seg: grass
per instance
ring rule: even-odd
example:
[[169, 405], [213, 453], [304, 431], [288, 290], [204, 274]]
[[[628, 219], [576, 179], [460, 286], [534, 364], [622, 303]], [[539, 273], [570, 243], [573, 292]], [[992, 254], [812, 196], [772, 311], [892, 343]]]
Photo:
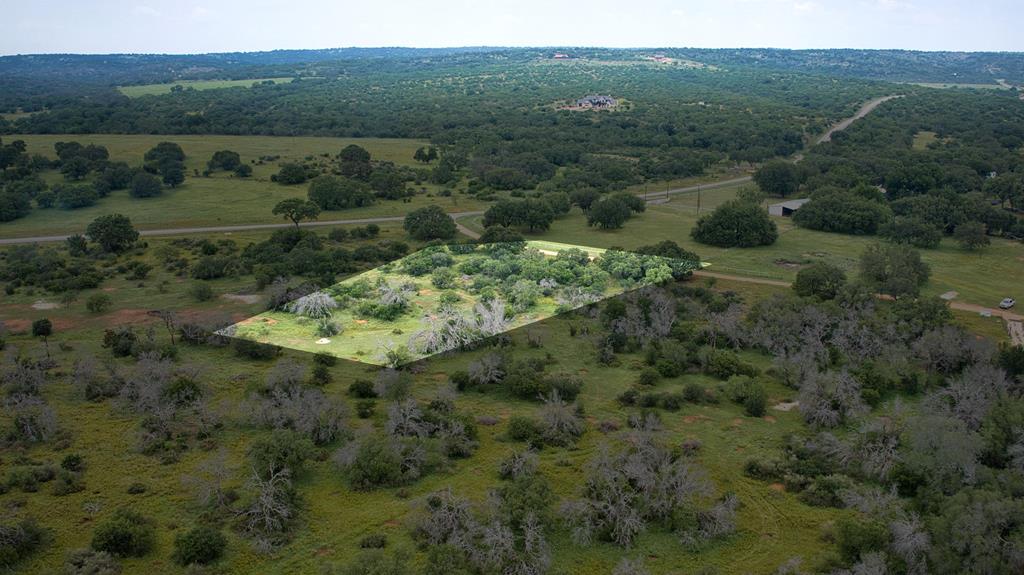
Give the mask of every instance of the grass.
[[920, 131], [915, 134], [913, 139], [912, 148], [916, 150], [922, 150], [927, 149], [927, 146], [937, 140], [937, 133], [932, 131]]
[[[878, 238], [826, 233], [795, 227], [789, 218], [774, 218], [779, 227], [780, 237], [773, 245], [754, 248], [719, 248], [696, 243], [689, 235], [697, 219], [695, 195], [673, 196], [668, 204], [649, 206], [645, 212], [634, 217], [619, 230], [601, 230], [587, 226], [585, 217], [577, 210], [554, 223], [549, 231], [528, 238], [604, 247], [615, 246], [630, 249], [664, 240], [673, 240], [683, 247], [700, 255], [703, 262], [710, 263], [709, 271], [727, 274], [792, 282], [802, 266], [817, 261], [829, 262], [844, 269], [849, 277], [856, 276], [859, 256], [866, 246]], [[945, 238], [937, 249], [921, 251], [922, 259], [931, 266], [931, 279], [923, 290], [926, 295], [936, 295], [952, 290], [959, 292], [958, 300], [993, 307], [1004, 297], [1024, 298], [1024, 285], [1021, 281], [1021, 266], [1024, 261], [1024, 243], [992, 237], [992, 245], [979, 251], [967, 251], [958, 247], [952, 239]], [[702, 213], [731, 197], [739, 187], [707, 191], [702, 199]], [[480, 230], [480, 218], [465, 218], [463, 224]]]
[[[801, 429], [799, 414], [770, 411], [769, 418], [746, 418], [739, 407], [726, 402], [716, 405], [688, 405], [676, 413], [662, 412], [667, 436], [674, 444], [688, 437], [704, 443], [700, 459], [720, 492], [735, 491], [742, 501], [737, 534], [694, 551], [684, 549], [673, 535], [653, 527], [628, 551], [603, 542], [584, 549], [570, 544], [564, 529], [553, 532], [554, 572], [610, 572], [622, 556], [644, 557], [652, 574], [690, 572], [701, 566], [716, 566], [721, 574], [766, 573], [793, 555], [801, 555], [810, 566], [834, 552], [819, 534], [843, 511], [808, 507], [789, 494], [742, 476], [742, 466], [749, 456], [774, 454], [783, 435]], [[200, 520], [182, 479], [210, 454], [194, 448], [177, 464], [165, 465], [133, 451], [137, 419], [119, 410], [113, 402], [93, 403], [85, 401], [61, 378], [44, 392], [71, 433], [72, 445], [65, 451], [85, 454], [87, 491], [63, 497], [52, 496], [46, 486], [35, 494], [10, 493], [0, 500], [23, 502], [16, 515], [31, 516], [51, 530], [52, 542], [20, 567], [26, 572], [56, 572], [67, 550], [88, 546], [94, 525], [121, 506], [130, 506], [156, 521], [158, 537], [155, 551], [145, 558], [124, 560], [125, 574], [186, 572], [169, 561], [174, 536]], [[357, 553], [357, 540], [370, 533], [386, 533], [390, 547], [414, 548], [406, 528], [414, 501], [432, 491], [450, 486], [457, 493], [482, 501], [497, 483], [496, 464], [511, 450], [520, 446], [502, 439], [509, 416], [533, 414], [538, 404], [498, 395], [464, 393], [456, 404], [468, 413], [498, 417], [502, 424], [480, 427], [480, 447], [472, 457], [410, 485], [401, 496], [396, 488], [364, 493], [350, 491], [329, 461], [311, 462], [296, 483], [303, 502], [302, 522], [291, 545], [270, 556], [255, 553], [246, 541], [227, 528], [228, 552], [215, 571], [226, 574], [318, 572], [325, 563], [344, 563]], [[619, 420], [637, 410], [621, 408], [614, 398], [634, 383], [639, 355], [623, 355], [621, 366], [597, 369], [584, 342], [568, 337], [568, 324], [588, 321], [577, 317], [558, 317], [529, 327], [545, 342], [542, 350], [525, 350], [525, 329], [514, 332], [518, 356], [551, 354], [558, 361], [550, 370], [580, 373], [586, 382], [580, 400], [586, 407], [591, 428], [576, 449], [544, 449], [540, 464], [558, 497], [577, 496], [582, 470], [605, 438], [593, 428], [602, 418]], [[197, 305], [188, 302], [176, 283], [164, 294], [119, 280], [111, 282], [120, 308], [98, 318], [81, 311], [82, 304], [54, 313], [71, 324], [50, 341], [57, 359], [68, 368], [77, 354], [86, 350], [108, 357], [98, 344], [101, 329], [129, 307], [176, 305], [189, 310], [223, 306], [220, 302]], [[249, 386], [261, 379], [272, 363], [240, 361], [228, 351], [184, 346], [182, 361], [205, 364], [204, 378], [216, 402], [240, 401]], [[228, 410], [229, 424], [215, 438], [242, 479], [247, 446], [262, 432], [244, 426], [244, 414]], [[432, 359], [416, 378], [415, 396], [428, 399], [444, 384], [447, 374], [464, 367], [482, 351]], [[373, 376], [359, 365], [343, 364], [331, 369], [334, 380], [324, 391], [339, 398], [354, 378]], [[658, 383], [656, 391], [678, 391], [688, 380], [712, 387], [718, 383], [702, 375], [691, 374]], [[46, 462], [64, 455], [45, 447], [30, 448], [26, 455]], [[768, 391], [772, 402], [788, 399], [791, 391], [774, 384]], [[217, 291], [240, 289], [248, 280], [244, 278], [217, 283]], [[137, 481], [148, 486], [142, 495], [126, 495], [127, 486]], [[12, 344], [29, 347], [34, 345], [24, 336], [14, 336]], [[766, 367], [768, 358], [752, 354], [746, 358]], [[75, 351], [59, 351], [58, 341], [70, 342]], [[235, 312], [256, 306], [229, 304]]]
[[258, 82], [265, 82], [284, 83], [289, 82], [294, 78], [288, 77], [272, 78], [245, 79], [239, 80], [182, 80], [177, 82], [141, 85], [118, 86], [118, 91], [127, 96], [133, 98], [152, 95], [161, 95], [170, 93], [175, 85], [188, 89], [203, 90], [243, 87], [247, 88]]
[[[236, 324], [235, 337], [267, 343], [310, 353], [325, 352], [344, 359], [378, 365], [387, 365], [383, 354], [385, 341], [394, 349], [403, 348], [409, 351], [409, 358], [405, 364], [434, 354], [418, 351], [413, 343], [413, 335], [428, 327], [423, 318], [437, 318], [444, 294], [453, 295], [459, 299], [452, 306], [454, 312], [462, 316], [470, 315], [481, 301], [479, 291], [472, 289], [474, 278], [455, 276], [453, 287], [443, 289], [431, 284], [431, 275], [412, 276], [402, 271], [402, 259], [347, 279], [326, 289], [340, 305], [329, 319], [343, 330], [334, 336], [323, 337], [317, 333], [317, 321], [286, 311], [268, 311]], [[415, 285], [408, 298], [406, 311], [393, 320], [384, 320], [362, 314], [357, 310], [362, 302], [377, 302], [377, 293], [371, 287], [384, 284], [392, 286]], [[506, 332], [550, 318], [566, 308], [558, 302], [559, 292], [541, 295], [531, 307], [510, 317]], [[550, 259], [564, 249], [578, 249], [588, 253], [593, 259], [606, 251], [598, 248], [539, 241], [528, 243], [528, 247], [537, 250], [532, 255]], [[611, 278], [600, 297], [607, 298], [650, 284], [641, 281], [631, 285]], [[453, 254], [452, 270], [470, 258], [479, 258], [484, 252], [470, 254]], [[337, 295], [363, 284], [368, 292], [363, 296], [342, 297]], [[532, 256], [529, 250], [517, 261], [523, 261]]]
[[[414, 165], [413, 152], [426, 142], [403, 139], [362, 139], [307, 137], [230, 136], [17, 135], [5, 137], [5, 141], [25, 140], [29, 153], [56, 157], [52, 146], [59, 141], [78, 141], [83, 144], [93, 143], [107, 147], [113, 160], [140, 166], [145, 152], [159, 142], [167, 140], [180, 144], [187, 155], [186, 171], [189, 175], [183, 185], [173, 189], [166, 189], [160, 197], [143, 199], [131, 198], [127, 191], [115, 192], [92, 207], [75, 210], [34, 210], [25, 218], [0, 224], [0, 233], [5, 237], [69, 234], [83, 231], [88, 223], [100, 215], [115, 212], [129, 216], [139, 229], [157, 229], [284, 222], [270, 213], [272, 208], [281, 199], [306, 196], [307, 185], [284, 186], [269, 181], [280, 163], [323, 154], [337, 154], [345, 145], [358, 144], [369, 150], [373, 158], [402, 165]], [[413, 197], [410, 203], [383, 200], [372, 206], [342, 211], [324, 211], [319, 220], [401, 216], [413, 209], [431, 204], [439, 204], [449, 211], [467, 211], [481, 209], [482, 203], [469, 196], [457, 192], [450, 197], [434, 197], [440, 188], [426, 183], [416, 188], [427, 191]], [[281, 155], [280, 160], [253, 164], [253, 177], [242, 179], [218, 171], [210, 177], [194, 177], [195, 170], [202, 172], [207, 161], [216, 150], [236, 150], [247, 164], [264, 156]], [[47, 177], [54, 183], [64, 180], [57, 172], [47, 172]]]
[[[139, 421], [112, 402], [86, 402], [66, 379], [75, 357], [88, 351], [107, 361], [110, 352], [99, 347], [103, 329], [125, 324], [152, 325], [146, 309], [173, 308], [186, 315], [227, 314], [240, 318], [258, 313], [263, 307], [222, 298], [198, 304], [185, 294], [192, 281], [179, 279], [157, 267], [143, 284], [116, 275], [102, 286], [114, 298], [115, 308], [103, 314], [87, 313], [83, 303], [93, 292], [83, 292], [71, 307], [42, 311], [30, 308], [35, 300], [58, 301], [51, 295], [21, 291], [0, 301], [0, 314], [17, 333], [32, 320], [49, 316], [57, 328], [49, 346], [60, 365], [43, 393], [70, 434], [70, 446], [59, 451], [45, 445], [25, 450], [27, 457], [53, 463], [69, 452], [86, 456], [85, 491], [62, 497], [52, 496], [46, 483], [37, 494], [14, 491], [0, 496], [12, 519], [30, 516], [51, 531], [48, 545], [17, 568], [27, 573], [57, 573], [68, 550], [89, 546], [94, 526], [120, 507], [130, 507], [153, 519], [157, 527], [157, 548], [145, 558], [123, 560], [125, 575], [187, 572], [170, 561], [174, 537], [201, 520], [184, 481], [210, 453], [194, 447], [177, 463], [165, 465], [134, 450]], [[845, 511], [811, 507], [775, 486], [745, 478], [742, 469], [748, 458], [776, 455], [783, 436], [804, 429], [798, 413], [770, 410], [766, 418], [745, 417], [740, 407], [725, 401], [715, 405], [686, 405], [678, 412], [661, 411], [667, 439], [673, 444], [695, 438], [704, 445], [697, 461], [706, 468], [719, 493], [734, 491], [741, 500], [737, 534], [694, 550], [685, 549], [676, 537], [654, 526], [629, 551], [606, 543], [577, 548], [560, 527], [551, 534], [554, 573], [609, 573], [623, 556], [642, 557], [652, 574], [685, 573], [712, 566], [722, 575], [767, 574], [789, 558], [800, 555], [809, 568], [836, 554], [833, 545], [821, 536]], [[320, 572], [327, 563], [346, 564], [358, 551], [358, 539], [372, 533], [386, 533], [390, 548], [416, 549], [406, 530], [415, 500], [445, 486], [481, 502], [498, 482], [495, 467], [508, 452], [522, 446], [503, 439], [507, 420], [514, 415], [533, 415], [538, 404], [501, 395], [469, 392], [458, 395], [457, 408], [475, 415], [496, 417], [499, 425], [479, 427], [480, 445], [474, 455], [405, 488], [363, 492], [351, 491], [328, 460], [311, 461], [296, 482], [302, 501], [302, 521], [291, 544], [275, 554], [261, 555], [227, 526], [228, 550], [213, 572], [223, 574]], [[581, 314], [555, 317], [512, 332], [517, 357], [550, 355], [555, 363], [547, 371], [578, 373], [585, 382], [579, 399], [585, 407], [590, 429], [574, 449], [546, 448], [540, 454], [541, 468], [559, 498], [577, 496], [585, 466], [606, 439], [595, 428], [599, 420], [622, 420], [637, 409], [621, 407], [615, 398], [635, 382], [642, 357], [623, 353], [617, 366], [597, 367], [591, 342], [584, 337], [569, 338], [569, 325], [591, 322]], [[238, 404], [274, 363], [242, 361], [226, 349], [181, 346], [181, 362], [203, 365], [203, 382], [228, 423], [213, 436], [237, 474], [231, 484], [240, 488], [246, 475], [246, 449], [265, 432], [249, 427]], [[448, 374], [464, 368], [486, 350], [432, 357], [415, 377], [414, 395], [425, 400], [446, 384]], [[648, 218], [667, 228], [675, 212], [651, 210], [612, 234], [589, 233], [607, 245], [648, 243], [652, 238], [632, 236]], [[341, 399], [354, 378], [373, 378], [373, 367], [344, 362], [330, 369], [334, 380], [324, 391]], [[736, 291], [749, 303], [787, 288], [721, 280], [695, 280], [719, 290]], [[660, 381], [652, 390], [678, 392], [688, 381], [715, 388], [720, 382], [697, 373]], [[241, 277], [210, 282], [218, 295], [251, 291], [253, 278]], [[972, 329], [996, 335], [996, 324], [970, 314], [955, 314]], [[35, 353], [40, 345], [25, 334], [15, 333], [7, 337], [9, 345]], [[772, 382], [768, 385], [769, 405], [792, 399], [793, 391]], [[210, 235], [213, 240], [228, 236], [242, 244], [266, 238], [269, 231]], [[405, 239], [399, 224], [382, 224], [380, 239]], [[769, 357], [744, 351], [743, 358], [766, 370]], [[542, 349], [526, 349], [527, 331], [542, 340]], [[148, 487], [141, 495], [127, 495], [127, 487], [139, 481]], [[378, 403], [375, 426], [383, 423], [383, 404]], [[413, 562], [422, 567], [425, 554], [415, 551]], [[149, 239], [152, 249], [172, 238]], [[296, 353], [293, 357], [307, 363], [310, 356]], [[365, 428], [370, 422], [354, 419], [354, 425]], [[150, 250], [141, 257], [155, 263]], [[0, 472], [10, 463], [5, 456]]]

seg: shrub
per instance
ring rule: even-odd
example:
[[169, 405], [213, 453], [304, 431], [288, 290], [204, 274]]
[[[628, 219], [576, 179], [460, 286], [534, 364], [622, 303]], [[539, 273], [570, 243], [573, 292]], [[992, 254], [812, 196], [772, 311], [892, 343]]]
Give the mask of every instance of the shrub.
[[302, 466], [313, 454], [313, 444], [309, 439], [293, 431], [286, 429], [275, 429], [269, 437], [256, 440], [249, 448], [249, 456], [256, 472], [265, 477], [286, 469], [293, 474], [299, 470]]
[[830, 300], [835, 298], [839, 291], [846, 284], [846, 277], [843, 270], [834, 265], [823, 262], [817, 262], [800, 270], [797, 274], [793, 287], [794, 291], [799, 295], [803, 297], [815, 296], [823, 300]]
[[87, 310], [93, 313], [102, 313], [108, 310], [112, 305], [112, 298], [108, 295], [104, 293], [98, 293], [89, 297], [86, 302], [86, 306]]
[[356, 403], [356, 410], [358, 418], [366, 419], [371, 417], [374, 415], [376, 402], [371, 399], [364, 399]]
[[387, 539], [386, 535], [378, 533], [374, 533], [365, 536], [360, 540], [359, 545], [360, 548], [369, 549], [378, 549], [386, 547], [387, 543]]
[[507, 432], [509, 439], [516, 441], [521, 441], [529, 443], [532, 445], [538, 445], [542, 443], [541, 439], [543, 431], [539, 423], [535, 420], [526, 416], [514, 415], [509, 420]]
[[749, 393], [743, 402], [745, 412], [748, 416], [755, 417], [760, 417], [764, 415], [766, 410], [766, 395], [762, 386], [758, 385], [751, 389]]
[[122, 572], [121, 565], [109, 553], [85, 549], [80, 549], [70, 553], [65, 561], [64, 570], [65, 575], [118, 575]]
[[99, 524], [94, 532], [91, 547], [97, 551], [103, 551], [119, 557], [140, 557], [146, 555], [153, 547], [155, 540], [155, 528], [152, 522], [137, 512], [122, 508], [116, 511], [111, 517]]
[[656, 368], [649, 367], [645, 367], [638, 375], [637, 383], [641, 385], [655, 385], [662, 375]]
[[843, 517], [837, 521], [835, 532], [836, 541], [843, 561], [849, 564], [856, 562], [862, 555], [874, 551], [881, 551], [885, 549], [889, 538], [888, 529], [882, 524], [876, 521], [864, 521], [850, 517]]
[[353, 397], [365, 399], [376, 398], [377, 394], [374, 389], [374, 383], [368, 380], [362, 379], [358, 379], [349, 385], [348, 392]]
[[754, 366], [746, 362], [742, 361], [736, 353], [731, 351], [718, 349], [705, 350], [702, 360], [705, 372], [720, 379], [727, 379], [735, 375], [742, 375], [753, 376], [757, 375], [758, 371]]
[[340, 575], [410, 575], [411, 571], [408, 567], [406, 554], [401, 552], [387, 554], [381, 549], [369, 549], [361, 552], [347, 565], [340, 571]]
[[221, 557], [226, 546], [226, 539], [220, 531], [209, 526], [199, 525], [185, 533], [176, 536], [174, 543], [174, 551], [172, 558], [176, 563], [183, 566], [195, 564], [205, 565], [213, 562]]
[[196, 282], [189, 288], [189, 293], [196, 301], [203, 302], [213, 299], [214, 295], [212, 287], [207, 283], [200, 281], [201, 282]]
[[40, 547], [45, 541], [46, 532], [33, 521], [26, 519], [14, 524], [0, 524], [0, 567], [11, 568], [17, 563], [27, 557]]

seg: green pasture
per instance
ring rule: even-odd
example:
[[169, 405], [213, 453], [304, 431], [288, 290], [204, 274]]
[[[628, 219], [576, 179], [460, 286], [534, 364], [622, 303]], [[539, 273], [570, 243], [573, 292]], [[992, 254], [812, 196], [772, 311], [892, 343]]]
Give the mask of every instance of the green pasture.
[[250, 88], [254, 83], [270, 81], [276, 83], [284, 83], [289, 82], [294, 78], [288, 77], [278, 77], [276, 78], [265, 78], [234, 80], [184, 80], [168, 83], [137, 85], [119, 86], [117, 90], [126, 96], [134, 98], [142, 96], [169, 94], [174, 86], [180, 86], [187, 89], [205, 90], [240, 87]]
[[[415, 165], [411, 155], [426, 142], [400, 139], [362, 139], [299, 137], [229, 136], [136, 136], [102, 135], [22, 136], [5, 136], [5, 141], [24, 139], [30, 153], [56, 158], [53, 146], [58, 141], [76, 141], [106, 146], [113, 160], [140, 166], [145, 152], [160, 141], [172, 141], [181, 145], [186, 154], [187, 177], [185, 183], [154, 198], [132, 198], [126, 190], [116, 191], [93, 206], [76, 210], [34, 209], [27, 217], [0, 224], [0, 237], [19, 237], [66, 234], [84, 231], [87, 225], [98, 216], [114, 212], [127, 215], [139, 229], [159, 229], [285, 222], [270, 212], [273, 206], [282, 199], [306, 196], [307, 185], [284, 186], [270, 181], [271, 175], [277, 172], [280, 163], [326, 154], [336, 155], [345, 145], [358, 144], [370, 151], [373, 158], [405, 165]], [[414, 187], [419, 193], [408, 202], [381, 200], [371, 206], [341, 211], [325, 211], [320, 214], [320, 221], [380, 217], [399, 217], [416, 208], [436, 204], [452, 212], [484, 209], [484, 203], [458, 191], [446, 198], [438, 195], [439, 187], [424, 183]], [[209, 177], [195, 176], [196, 170], [201, 174], [213, 152], [225, 149], [237, 151], [246, 163], [253, 165], [253, 177], [239, 178], [224, 172], [215, 172]], [[64, 180], [59, 173], [52, 171], [45, 174], [53, 184]], [[259, 163], [259, 157], [281, 155], [277, 160]]]
[[[618, 247], [631, 249], [669, 239], [700, 255], [702, 261], [710, 264], [708, 270], [725, 274], [792, 282], [801, 267], [816, 261], [825, 261], [843, 268], [850, 277], [856, 276], [860, 253], [879, 238], [827, 233], [795, 227], [789, 218], [775, 217], [781, 235], [773, 245], [754, 248], [720, 248], [697, 243], [689, 235], [697, 220], [696, 199], [692, 194], [674, 197], [666, 204], [648, 206], [646, 211], [631, 218], [620, 230], [604, 230], [587, 226], [585, 216], [575, 209], [567, 216], [554, 222], [549, 231], [531, 235], [527, 238], [601, 247]], [[931, 278], [923, 291], [929, 295], [938, 295], [952, 290], [958, 292], [957, 300], [993, 307], [1004, 297], [1024, 298], [1024, 243], [993, 237], [991, 246], [977, 251], [962, 250], [951, 238], [945, 238], [937, 249], [921, 250], [922, 259], [931, 266]], [[740, 186], [708, 191], [702, 200], [701, 213], [730, 198]], [[481, 218], [464, 218], [463, 224], [479, 231]]]

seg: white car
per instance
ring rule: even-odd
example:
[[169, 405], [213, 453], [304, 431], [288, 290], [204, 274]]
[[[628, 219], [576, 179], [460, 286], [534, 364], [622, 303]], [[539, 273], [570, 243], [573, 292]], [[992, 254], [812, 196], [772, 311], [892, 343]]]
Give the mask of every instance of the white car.
[[1009, 309], [1013, 307], [1016, 303], [1013, 298], [1005, 298], [1000, 302], [999, 307], [1002, 309]]

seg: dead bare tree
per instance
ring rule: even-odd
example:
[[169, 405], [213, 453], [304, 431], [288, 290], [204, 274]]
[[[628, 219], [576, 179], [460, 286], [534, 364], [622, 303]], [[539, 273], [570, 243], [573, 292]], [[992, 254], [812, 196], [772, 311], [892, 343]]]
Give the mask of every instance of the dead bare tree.
[[235, 513], [241, 532], [250, 538], [255, 548], [261, 552], [269, 552], [288, 540], [288, 534], [296, 515], [295, 495], [292, 485], [290, 468], [285, 467], [273, 469], [264, 477], [254, 469], [248, 485], [252, 493], [252, 499]]

